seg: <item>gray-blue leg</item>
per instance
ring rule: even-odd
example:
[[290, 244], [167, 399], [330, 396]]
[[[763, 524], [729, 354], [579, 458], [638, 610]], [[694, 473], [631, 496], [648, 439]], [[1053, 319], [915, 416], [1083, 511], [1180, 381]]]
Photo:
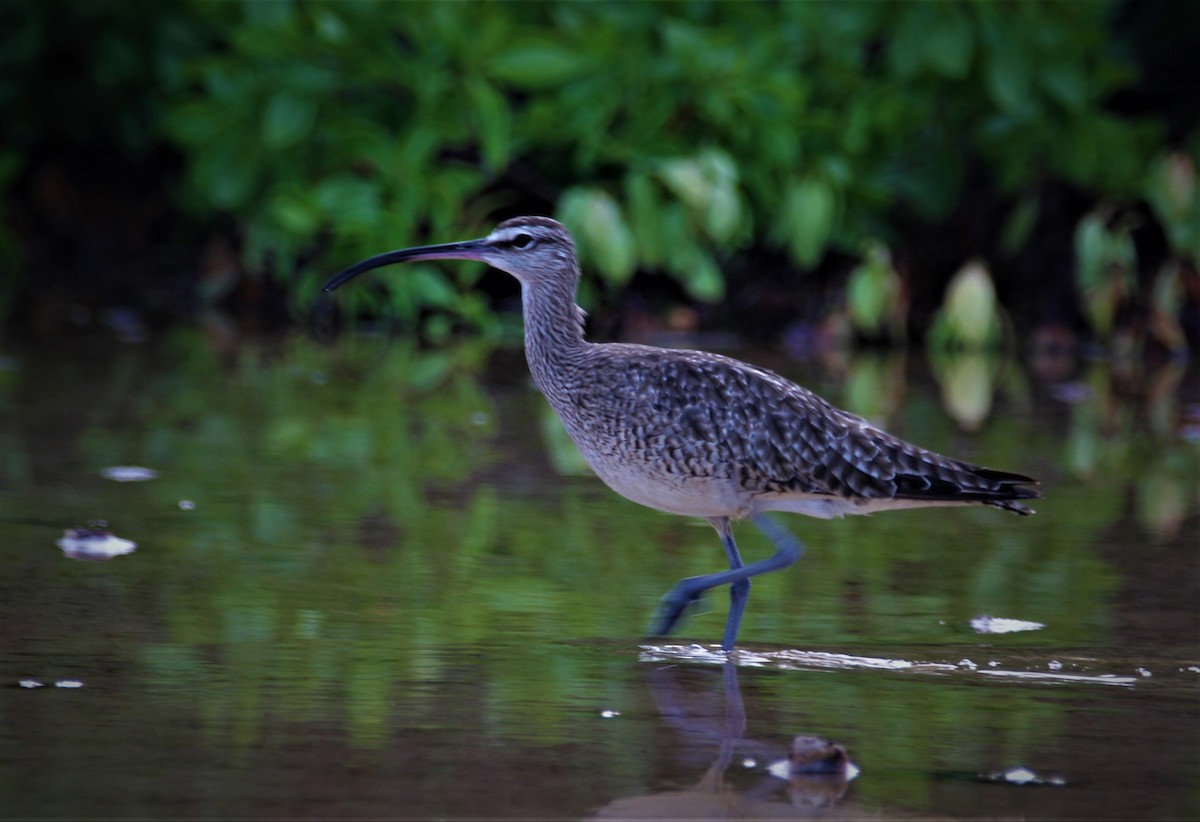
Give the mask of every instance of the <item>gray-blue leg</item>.
[[741, 620], [748, 600], [751, 577], [789, 567], [803, 554], [803, 544], [791, 533], [763, 515], [756, 515], [751, 519], [776, 545], [776, 554], [750, 565], [744, 565], [734, 539], [728, 517], [713, 518], [709, 520], [720, 536], [730, 563], [731, 570], [680, 580], [663, 599], [657, 612], [652, 633], [656, 635], [667, 635], [676, 625], [688, 606], [699, 599], [704, 592], [719, 585], [730, 584], [730, 610], [722, 643], [723, 650], [731, 650], [736, 642]]

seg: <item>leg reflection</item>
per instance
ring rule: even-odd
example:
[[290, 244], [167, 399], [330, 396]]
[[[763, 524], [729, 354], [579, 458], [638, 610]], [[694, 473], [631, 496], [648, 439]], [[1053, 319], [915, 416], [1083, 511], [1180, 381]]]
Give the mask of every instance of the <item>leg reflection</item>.
[[[751, 816], [768, 814], [771, 806], [785, 806], [779, 790], [784, 786], [791, 805], [800, 808], [829, 807], [839, 802], [857, 771], [843, 747], [815, 735], [794, 736], [789, 750], [786, 742], [746, 739], [747, 715], [735, 663], [727, 661], [722, 667], [720, 693], [714, 693], [711, 669], [704, 666], [676, 665], [653, 667], [646, 672], [653, 700], [662, 719], [684, 739], [675, 749], [677, 759], [691, 769], [707, 766], [698, 782], [690, 789], [621, 800], [605, 810], [610, 819], [630, 813], [683, 816], [704, 812]], [[622, 812], [613, 813], [619, 803]]]

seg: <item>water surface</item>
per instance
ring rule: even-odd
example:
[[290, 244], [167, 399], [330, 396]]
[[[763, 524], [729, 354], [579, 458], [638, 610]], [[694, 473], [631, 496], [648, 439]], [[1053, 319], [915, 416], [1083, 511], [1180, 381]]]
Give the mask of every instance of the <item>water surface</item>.
[[[189, 329], [135, 346], [90, 337], [9, 345], [0, 375], [0, 810], [3, 818], [422, 817], [620, 818], [729, 816], [1184, 818], [1200, 816], [1200, 607], [1200, 457], [1197, 377], [1177, 365], [1132, 374], [1098, 363], [1039, 378], [1017, 363], [925, 364], [918, 356], [803, 365], [771, 352], [739, 354], [802, 380], [827, 397], [925, 446], [1043, 479], [1037, 517], [1021, 518], [990, 509], [913, 511], [831, 522], [783, 517], [809, 550], [792, 570], [757, 579], [732, 667], [716, 651], [727, 604], [718, 590], [673, 638], [643, 636], [658, 598], [680, 577], [721, 569], [723, 553], [711, 528], [626, 503], [589, 476], [526, 376], [519, 354], [466, 345], [425, 353], [402, 341], [350, 339], [331, 347], [296, 339], [231, 353]], [[786, 758], [796, 736], [832, 739], [855, 765], [856, 776], [788, 774]], [[72, 559], [57, 543], [68, 529], [91, 527], [137, 546], [106, 561]], [[971, 621], [983, 615], [1042, 626], [1009, 633], [978, 633]], [[747, 558], [769, 553], [767, 540], [746, 525], [737, 532]]]

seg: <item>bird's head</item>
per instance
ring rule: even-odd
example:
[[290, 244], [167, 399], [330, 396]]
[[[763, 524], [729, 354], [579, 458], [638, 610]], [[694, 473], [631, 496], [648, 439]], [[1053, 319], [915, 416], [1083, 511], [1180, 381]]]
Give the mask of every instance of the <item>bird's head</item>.
[[505, 221], [484, 238], [439, 245], [416, 247], [387, 252], [364, 260], [342, 271], [325, 286], [324, 291], [330, 292], [362, 273], [382, 266], [408, 261], [452, 259], [477, 260], [509, 273], [526, 287], [569, 277], [573, 286], [578, 273], [574, 244], [569, 232], [557, 221], [544, 217], [517, 217]]

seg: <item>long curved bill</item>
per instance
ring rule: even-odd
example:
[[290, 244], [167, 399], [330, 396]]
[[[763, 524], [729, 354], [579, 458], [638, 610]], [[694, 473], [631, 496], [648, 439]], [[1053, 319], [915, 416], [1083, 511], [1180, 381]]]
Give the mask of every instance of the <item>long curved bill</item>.
[[482, 260], [490, 247], [485, 239], [403, 249], [384, 253], [368, 258], [345, 269], [330, 280], [324, 287], [324, 292], [331, 292], [355, 277], [370, 270], [399, 262], [444, 259]]

